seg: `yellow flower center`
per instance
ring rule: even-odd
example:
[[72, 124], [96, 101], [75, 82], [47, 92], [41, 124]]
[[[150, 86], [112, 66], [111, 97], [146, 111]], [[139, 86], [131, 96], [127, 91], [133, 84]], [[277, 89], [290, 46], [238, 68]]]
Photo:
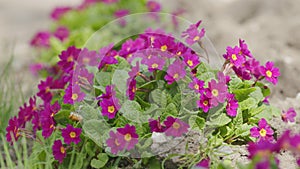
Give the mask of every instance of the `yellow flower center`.
[[176, 79], [179, 77], [178, 73], [174, 74], [173, 78]]
[[65, 154], [65, 149], [62, 145], [60, 148], [61, 153], [64, 154]]
[[73, 56], [72, 55], [67, 58], [67, 62], [72, 62], [73, 60]]
[[262, 137], [265, 137], [267, 133], [265, 129], [262, 128], [259, 132]]
[[75, 138], [76, 137], [76, 133], [72, 131], [73, 132], [69, 132], [71, 133], [69, 134], [71, 138]]
[[190, 60], [188, 60], [187, 63], [189, 66], [193, 66], [193, 62]]
[[157, 68], [158, 66], [158, 64], [154, 63], [153, 65], [152, 63], [152, 68]]
[[176, 129], [180, 128], [180, 124], [176, 122], [174, 122], [172, 126], [175, 130]]
[[236, 54], [232, 54], [231, 58], [235, 61], [237, 60], [237, 58]]
[[203, 103], [203, 105], [207, 106], [208, 105], [208, 101], [206, 99]]
[[215, 97], [219, 95], [219, 93], [217, 89], [213, 89], [212, 92], [213, 96], [215, 96]]
[[199, 85], [197, 84], [195, 84], [194, 87], [196, 90], [199, 90]]
[[272, 75], [273, 73], [269, 70], [267, 71], [266, 72], [267, 77], [272, 77]]
[[72, 98], [71, 96], [72, 100], [76, 100], [78, 98], [78, 94], [77, 95], [76, 93], [72, 94]]
[[132, 139], [131, 134], [127, 133], [124, 137], [124, 139], [128, 142]]
[[197, 41], [201, 38], [198, 36], [197, 36], [193, 38], [193, 41]]
[[108, 112], [110, 113], [114, 113], [115, 109], [115, 107], [113, 106], [108, 106]]
[[165, 52], [167, 50], [167, 46], [166, 45], [162, 45], [164, 46], [161, 46], [161, 51]]
[[48, 85], [45, 89], [45, 93], [51, 92], [50, 91], [50, 87]]
[[115, 145], [119, 146], [120, 144], [116, 138], [115, 141]]

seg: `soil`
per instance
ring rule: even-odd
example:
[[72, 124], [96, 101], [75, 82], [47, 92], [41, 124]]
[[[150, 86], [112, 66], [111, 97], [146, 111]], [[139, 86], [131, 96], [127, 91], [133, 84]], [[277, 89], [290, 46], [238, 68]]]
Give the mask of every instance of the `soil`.
[[[278, 106], [278, 108], [286, 110], [290, 107], [295, 107], [296, 111], [300, 114], [300, 56], [300, 1], [294, 0], [213, 0], [195, 0], [191, 1], [181, 0], [160, 0], [169, 11], [182, 7], [186, 12], [183, 17], [192, 22], [195, 22], [202, 18], [203, 24], [207, 31], [207, 35], [214, 45], [220, 55], [224, 53], [227, 46], [232, 46], [238, 44], [239, 37], [246, 41], [255, 57], [263, 63], [269, 60], [274, 61], [276, 65], [281, 69], [281, 75], [278, 85], [272, 89], [273, 92], [270, 100], [271, 104]], [[28, 44], [29, 41], [35, 32], [39, 30], [46, 30], [50, 24], [49, 12], [56, 6], [67, 5], [77, 5], [81, 0], [67, 0], [63, 1], [57, 0], [27, 0], [26, 3], [15, 0], [0, 2], [0, 48], [1, 52], [0, 57], [0, 66], [8, 61], [11, 54], [14, 54], [13, 75], [18, 78], [18, 83], [22, 84], [22, 89], [28, 97], [33, 94], [37, 87], [31, 88], [38, 84], [38, 80], [30, 75], [28, 70], [28, 66], [34, 58], [34, 55]], [[274, 119], [271, 124], [281, 133], [286, 129], [292, 129], [293, 132], [300, 132], [299, 124], [300, 118], [298, 115], [296, 124], [285, 124], [279, 119]], [[296, 168], [293, 154], [283, 152], [278, 158], [281, 159], [280, 168]], [[244, 154], [245, 147], [240, 147], [241, 151], [230, 157], [235, 161], [247, 162]]]

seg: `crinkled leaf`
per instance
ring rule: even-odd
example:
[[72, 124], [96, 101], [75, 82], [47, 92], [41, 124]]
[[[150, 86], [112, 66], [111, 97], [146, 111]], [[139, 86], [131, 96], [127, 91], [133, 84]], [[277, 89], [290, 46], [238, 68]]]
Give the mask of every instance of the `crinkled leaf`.
[[166, 108], [167, 104], [167, 96], [166, 92], [159, 89], [157, 89], [153, 90], [150, 94], [150, 99], [159, 106], [163, 108]]
[[248, 97], [249, 99], [249, 94], [255, 91], [257, 89], [255, 88], [248, 88], [244, 89], [236, 89], [232, 91], [233, 93], [234, 95], [235, 93], [235, 97], [238, 101], [242, 101], [247, 99]]
[[256, 90], [248, 95], [253, 98], [257, 101], [257, 103], [263, 100], [264, 98], [261, 88], [257, 87], [256, 88], [255, 86]]
[[85, 122], [82, 127], [86, 135], [87, 136], [92, 140], [100, 147], [102, 146], [102, 137], [105, 133], [106, 132], [110, 129], [108, 125], [107, 125], [105, 121], [101, 120], [92, 119]]
[[237, 129], [235, 131], [235, 135], [238, 136], [245, 137], [250, 135], [250, 129], [253, 127], [247, 124], [243, 124], [243, 125], [237, 127]]
[[107, 155], [108, 154], [102, 153], [98, 154], [97, 157], [99, 159], [93, 159], [91, 162], [91, 166], [94, 168], [98, 168], [96, 169], [100, 168], [103, 168], [105, 166], [109, 159]]
[[127, 100], [122, 106], [120, 110], [124, 117], [130, 121], [131, 121], [139, 123], [146, 123], [150, 117], [150, 115], [144, 113], [141, 109], [141, 107], [138, 102], [134, 101]]
[[71, 121], [69, 118], [71, 111], [69, 110], [62, 110], [60, 111], [54, 115], [54, 118], [56, 122], [57, 123], [65, 125], [70, 123]]
[[129, 77], [128, 72], [124, 70], [115, 70], [114, 75], [113, 73], [112, 81], [113, 83], [116, 87], [121, 93], [125, 94], [127, 89], [127, 80]]
[[249, 109], [254, 108], [257, 106], [257, 101], [253, 98], [249, 98], [239, 103], [239, 107], [241, 110], [245, 110]]
[[[111, 81], [112, 77], [110, 72], [98, 72], [95, 77], [96, 81], [99, 85], [105, 89], [105, 87], [111, 84]], [[106, 91], [101, 91], [104, 92]]]
[[192, 115], [189, 119], [189, 125], [190, 125], [192, 129], [202, 130], [204, 128], [205, 124], [205, 119], [200, 117], [196, 115]]

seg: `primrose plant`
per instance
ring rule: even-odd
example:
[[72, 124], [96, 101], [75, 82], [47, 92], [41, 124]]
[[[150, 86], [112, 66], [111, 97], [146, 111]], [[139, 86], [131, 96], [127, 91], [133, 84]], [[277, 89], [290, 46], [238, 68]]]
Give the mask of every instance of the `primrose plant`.
[[[34, 141], [33, 152], [30, 158], [40, 166], [47, 164], [60, 168], [81, 168], [85, 167], [104, 168], [127, 167], [143, 168], [147, 167], [164, 168], [167, 160], [177, 156], [182, 157], [173, 167], [183, 168], [200, 167], [220, 167], [224, 165], [219, 157], [229, 155], [234, 145], [243, 145], [252, 142], [249, 147], [251, 158], [255, 156], [263, 144], [275, 145], [274, 129], [268, 123], [273, 116], [281, 116], [280, 111], [266, 103], [271, 91], [266, 83], [276, 84], [280, 75], [279, 69], [275, 67], [273, 61], [262, 65], [251, 53], [245, 41], [240, 39], [238, 45], [233, 47], [227, 47], [222, 64], [216, 68], [210, 63], [214, 59], [209, 54], [206, 41], [205, 31], [200, 21], [184, 28], [180, 37], [160, 29], [147, 28], [143, 33], [128, 37], [117, 43], [110, 43], [96, 50], [71, 46], [61, 52], [57, 64], [57, 73], [49, 76], [38, 85], [39, 92], [20, 108], [19, 115], [10, 119], [7, 129], [7, 141], [12, 142], [17, 140], [22, 136], [30, 138]], [[203, 139], [197, 140], [197, 147], [190, 150], [190, 144], [184, 144], [181, 153], [174, 152], [187, 138], [198, 134]], [[282, 119], [291, 121], [296, 114], [290, 111], [282, 113]], [[286, 145], [279, 140], [290, 140], [284, 136], [276, 142], [281, 145]], [[256, 165], [262, 161], [256, 160], [250, 165]], [[279, 150], [271, 149], [270, 154]], [[271, 162], [266, 156], [265, 161]], [[264, 150], [268, 148], [263, 146]]]

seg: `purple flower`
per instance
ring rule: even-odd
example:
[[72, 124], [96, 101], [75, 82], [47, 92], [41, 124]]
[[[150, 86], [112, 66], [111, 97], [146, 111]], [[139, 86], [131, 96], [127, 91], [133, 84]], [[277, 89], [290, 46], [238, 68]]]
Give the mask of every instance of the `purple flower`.
[[181, 56], [187, 52], [192, 53], [192, 54], [194, 53], [190, 50], [188, 50], [189, 48], [182, 43], [181, 42], [177, 42], [175, 47], [173, 48], [172, 53], [178, 56]]
[[272, 62], [267, 62], [265, 66], [261, 66], [260, 69], [261, 74], [266, 78], [266, 80], [274, 84], [275, 85], [276, 85], [278, 81], [278, 76], [279, 78], [280, 74], [279, 68], [275, 67], [274, 68], [274, 63]]
[[258, 127], [253, 127], [250, 129], [250, 133], [252, 137], [260, 138], [258, 139], [260, 140], [272, 141], [274, 140], [273, 135], [274, 133], [272, 129], [267, 123], [267, 122], [263, 117], [258, 123]]
[[298, 134], [299, 135], [295, 135], [290, 138], [289, 142], [292, 149], [299, 150], [300, 144], [300, 135]]
[[119, 9], [121, 10], [117, 10], [114, 14], [115, 17], [118, 18], [119, 18], [118, 21], [120, 25], [120, 26], [125, 27], [126, 25], [126, 20], [123, 18], [121, 18], [129, 14], [130, 12], [128, 10], [124, 9]]
[[[153, 46], [155, 48], [160, 50], [161, 52], [172, 52], [172, 51], [176, 44], [173, 37], [169, 36], [162, 36], [159, 38], [154, 39]], [[172, 58], [172, 55], [170, 56], [169, 57], [168, 53], [165, 55], [170, 58], [171, 56]]]
[[271, 165], [269, 160], [268, 159], [264, 159], [266, 160], [261, 161], [257, 163], [256, 162], [255, 169], [271, 169]]
[[138, 38], [134, 40], [130, 39], [123, 43], [121, 48], [119, 52], [119, 55], [124, 58], [128, 59], [132, 57], [133, 53], [135, 53], [137, 51], [145, 48], [145, 43], [144, 39], [140, 38]]
[[149, 125], [151, 132], [164, 132], [166, 128], [165, 126], [161, 124], [160, 119], [158, 116], [158, 120], [150, 119], [149, 119], [148, 123], [149, 121]]
[[230, 117], [235, 117], [237, 113], [238, 106], [238, 102], [235, 98], [235, 95], [234, 94], [230, 94], [230, 92], [227, 96], [227, 102], [226, 109], [227, 115], [232, 116]]
[[166, 127], [165, 132], [166, 136], [170, 136], [179, 137], [188, 132], [188, 128], [191, 127], [186, 123], [177, 118], [173, 118], [172, 116], [168, 116], [164, 122], [164, 123]]
[[182, 37], [186, 37], [186, 43], [190, 45], [192, 45], [197, 42], [198, 42], [204, 37], [205, 33], [205, 29], [203, 27], [199, 32], [198, 28], [200, 25], [202, 21], [201, 20], [199, 21], [195, 24], [190, 25], [190, 27], [182, 33]]
[[240, 39], [239, 40], [239, 46], [241, 50], [240, 51], [241, 54], [245, 56], [247, 56], [251, 58], [253, 58], [253, 57], [249, 49], [248, 48], [248, 47], [244, 40]]
[[132, 126], [128, 124], [126, 124], [124, 128], [119, 128], [118, 127], [117, 132], [124, 138], [120, 139], [120, 144], [128, 150], [128, 151], [134, 148], [134, 147], [138, 142], [138, 137], [139, 137], [137, 133], [136, 134], [136, 130], [135, 126]]
[[238, 68], [234, 66], [232, 68], [236, 75], [241, 79], [246, 80], [250, 80], [252, 78], [251, 73], [246, 67], [242, 66], [238, 67]]
[[105, 99], [100, 102], [100, 105], [102, 109], [102, 115], [108, 117], [109, 119], [113, 119], [116, 115], [117, 112], [120, 108], [120, 106], [118, 102], [113, 100], [114, 99]]
[[77, 49], [76, 47], [72, 46], [70, 46], [67, 50], [63, 51], [62, 52], [59, 56], [60, 60], [57, 64], [61, 67], [61, 69], [65, 71], [65, 73], [70, 73], [74, 70], [75, 66], [75, 62], [77, 59], [81, 51], [81, 49]]
[[218, 77], [218, 81], [221, 83], [228, 84], [231, 79], [230, 76], [226, 75], [226, 77], [223, 72], [218, 72], [217, 77]]
[[65, 104], [74, 104], [76, 102], [81, 102], [83, 99], [84, 101], [85, 93], [82, 92], [79, 85], [78, 84], [74, 84], [70, 83], [66, 90], [66, 92], [63, 98], [65, 100], [63, 100]]
[[42, 129], [42, 135], [45, 139], [49, 137], [50, 137], [53, 132], [55, 128], [55, 125], [54, 116], [61, 108], [57, 101], [52, 105], [50, 105], [50, 103], [45, 104], [44, 106], [44, 110], [41, 111], [40, 117], [40, 121]]
[[248, 60], [245, 63], [245, 68], [257, 79], [259, 79], [262, 75], [260, 71], [260, 62], [253, 58]]
[[200, 168], [201, 169], [209, 169], [210, 165], [210, 160], [211, 159], [207, 158], [205, 159], [204, 159], [199, 162], [195, 165], [196, 169]]
[[212, 80], [212, 81], [208, 83], [209, 89], [208, 87], [207, 97], [211, 99], [210, 102], [212, 106], [218, 106], [219, 103], [224, 103], [227, 95], [228, 94], [227, 85], [224, 83], [220, 82], [218, 83], [214, 80]]
[[99, 100], [102, 99], [108, 99], [115, 98], [116, 97], [115, 86], [113, 85], [109, 85], [105, 87], [106, 90], [107, 91], [100, 96], [96, 98]]
[[62, 144], [61, 140], [55, 140], [53, 145], [52, 148], [54, 158], [60, 162], [58, 163], [62, 163], [64, 159], [66, 156], [66, 149]]
[[165, 59], [159, 56], [154, 55], [154, 56], [151, 57], [151, 59], [147, 59], [145, 62], [145, 63], [148, 67], [148, 69], [151, 73], [152, 72], [156, 70], [162, 70], [165, 64]]
[[[21, 125], [20, 127], [19, 121], [15, 115], [14, 117], [9, 120], [8, 125], [6, 129], [6, 139], [8, 142], [17, 141], [20, 136], [20, 132], [19, 132]], [[12, 139], [12, 135], [13, 137], [15, 139]]]
[[54, 33], [54, 36], [60, 40], [63, 41], [69, 37], [69, 30], [65, 27], [58, 27]]
[[86, 88], [84, 89], [89, 90], [92, 85], [93, 85], [94, 75], [93, 73], [89, 73], [89, 72], [86, 68], [82, 67], [84, 68], [79, 68], [75, 69], [75, 71], [73, 75], [73, 83], [77, 84], [83, 88]]
[[189, 51], [187, 53], [186, 51], [183, 55], [183, 59], [184, 61], [187, 65], [189, 67], [192, 69], [194, 69], [200, 62], [199, 56], [196, 54]]
[[197, 79], [199, 78], [194, 77], [192, 82], [190, 83], [189, 84], [189, 88], [190, 88], [197, 92], [198, 93], [202, 93], [200, 94], [204, 93], [204, 88], [205, 82], [201, 80]]
[[130, 100], [134, 100], [135, 94], [137, 89], [136, 86], [136, 80], [134, 78], [130, 79], [130, 77], [127, 81], [127, 85], [128, 87], [126, 91], [126, 95]]
[[62, 89], [64, 88], [64, 84], [62, 83], [58, 80], [53, 80], [53, 78], [49, 76], [45, 81], [41, 81], [39, 85], [38, 84], [39, 92], [37, 93], [37, 97], [38, 96], [45, 102], [50, 102], [52, 98], [52, 96], [51, 89]]
[[248, 148], [249, 156], [247, 156], [251, 159], [252, 159], [257, 155], [262, 159], [267, 158], [271, 155], [274, 150], [274, 144], [270, 142], [265, 140], [261, 140], [261, 141], [255, 143], [253, 142], [249, 142], [247, 150]]
[[185, 69], [185, 65], [178, 59], [176, 60], [168, 67], [167, 74], [164, 78], [168, 83], [168, 84], [172, 84], [175, 81], [179, 81], [181, 79], [185, 77], [186, 73]]
[[297, 115], [294, 109], [295, 108], [290, 107], [292, 108], [289, 108], [287, 112], [283, 111], [281, 115], [282, 119], [284, 122], [289, 122], [287, 121], [291, 122], [294, 122], [295, 120], [296, 115]]
[[228, 47], [226, 48], [227, 52], [227, 53], [222, 56], [225, 58], [225, 59], [230, 61], [230, 63], [234, 65], [234, 66], [238, 68], [244, 64], [246, 60], [245, 57], [246, 56], [241, 55], [240, 51], [242, 50], [239, 47], [235, 46], [234, 48]]
[[82, 131], [81, 128], [75, 128], [71, 125], [69, 124], [65, 127], [67, 128], [61, 129], [62, 135], [63, 139], [64, 137], [64, 142], [67, 144], [71, 144], [71, 142], [75, 142], [73, 143], [77, 144], [81, 141], [80, 139], [80, 135]]
[[101, 57], [98, 55], [96, 51], [90, 51], [86, 48], [84, 48], [81, 52], [77, 60], [78, 64], [81, 65], [95, 66], [99, 65], [99, 60], [97, 59]]
[[117, 133], [119, 132], [115, 133], [112, 131], [110, 131], [109, 136], [110, 134], [110, 138], [106, 140], [106, 142], [107, 146], [111, 148], [111, 153], [113, 154], [117, 154], [118, 152], [123, 150], [124, 149], [124, 145], [122, 143], [121, 145], [121, 140], [123, 139], [121, 134]]
[[147, 2], [147, 8], [148, 8], [150, 12], [159, 12], [161, 10], [161, 6], [158, 2], [150, 0], [150, 1]]
[[211, 107], [210, 99], [205, 95], [203, 93], [200, 97], [200, 101], [199, 99], [197, 102], [198, 107], [202, 109], [205, 113], [207, 113]]
[[31, 75], [38, 76], [38, 73], [42, 70], [44, 69], [44, 65], [40, 63], [33, 63], [35, 64], [30, 64], [29, 66], [30, 72], [33, 74]]
[[51, 33], [46, 31], [42, 32], [38, 32], [33, 38], [30, 43], [32, 45], [30, 46], [39, 47], [46, 48], [50, 47], [50, 41]]
[[117, 58], [116, 60], [117, 53], [114, 49], [113, 51], [114, 44], [109, 44], [109, 45], [104, 47], [99, 50], [100, 63], [98, 67], [100, 69], [104, 67], [106, 65], [117, 64], [118, 62]]
[[66, 13], [72, 9], [73, 8], [67, 7], [58, 7], [54, 9], [51, 13], [51, 18], [54, 20], [58, 20]]

